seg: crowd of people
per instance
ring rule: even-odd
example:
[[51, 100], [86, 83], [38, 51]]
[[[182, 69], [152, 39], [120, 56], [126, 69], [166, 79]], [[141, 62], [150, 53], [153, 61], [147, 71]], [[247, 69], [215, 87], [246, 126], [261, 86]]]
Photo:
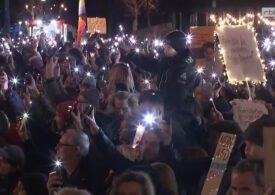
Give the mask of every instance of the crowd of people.
[[201, 194], [219, 138], [222, 133], [236, 134], [236, 140], [218, 191], [217, 195], [270, 195], [275, 193], [273, 186], [267, 186], [264, 180], [264, 168], [263, 127], [274, 126], [275, 86], [270, 78], [266, 85], [251, 85], [253, 99], [265, 101], [269, 114], [251, 123], [244, 132], [233, 119], [231, 99], [248, 99], [249, 93], [245, 84], [231, 85], [223, 75], [212, 77], [197, 71], [194, 60], [188, 47], [188, 38], [182, 31], [174, 31], [165, 36], [162, 44], [158, 43], [158, 52], [154, 49], [138, 49], [133, 38], [126, 35], [117, 36], [113, 39], [104, 39], [98, 34], [92, 35], [84, 45], [76, 46], [70, 42], [63, 42], [58, 39], [53, 43], [44, 36], [14, 39], [6, 37], [2, 38], [0, 52], [0, 195], [44, 195], [48, 194], [71, 195], [102, 195], [106, 194], [121, 195], [190, 195]]

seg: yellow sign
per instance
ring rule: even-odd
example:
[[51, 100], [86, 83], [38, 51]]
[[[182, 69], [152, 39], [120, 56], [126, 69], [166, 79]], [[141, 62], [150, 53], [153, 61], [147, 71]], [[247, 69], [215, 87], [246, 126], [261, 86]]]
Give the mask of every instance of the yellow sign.
[[100, 33], [101, 34], [107, 34], [107, 25], [106, 18], [100, 18], [96, 17], [94, 18], [87, 18], [87, 22], [88, 30], [89, 33], [94, 34], [96, 32]]
[[190, 32], [192, 36], [192, 41], [191, 46], [192, 50], [194, 48], [201, 48], [203, 47], [205, 43], [214, 43], [214, 33], [215, 27], [211, 26], [203, 26], [197, 27], [199, 26], [194, 26], [190, 28]]

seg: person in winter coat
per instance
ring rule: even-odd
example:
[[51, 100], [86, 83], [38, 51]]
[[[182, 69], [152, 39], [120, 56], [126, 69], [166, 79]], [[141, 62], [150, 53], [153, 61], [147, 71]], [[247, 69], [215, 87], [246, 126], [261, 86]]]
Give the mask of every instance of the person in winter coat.
[[198, 74], [195, 68], [194, 64], [194, 60], [190, 57], [190, 53], [188, 47], [188, 43], [187, 36], [181, 31], [174, 31], [165, 36], [164, 53], [164, 57], [160, 60], [158, 60], [144, 56], [135, 52], [128, 53], [128, 60], [132, 62], [137, 66], [147, 71], [152, 73], [157, 74], [158, 86], [161, 95], [164, 100], [164, 104], [166, 113], [177, 112], [188, 109], [187, 104], [185, 104], [185, 101], [193, 98], [193, 94], [194, 90], [199, 84], [201, 80], [200, 74]]
[[25, 109], [22, 101], [16, 92], [17, 91], [12, 90], [10, 86], [9, 85], [9, 80], [8, 76], [4, 70], [0, 69], [0, 110], [4, 111], [11, 123], [16, 121], [16, 117], [20, 116], [24, 111]]

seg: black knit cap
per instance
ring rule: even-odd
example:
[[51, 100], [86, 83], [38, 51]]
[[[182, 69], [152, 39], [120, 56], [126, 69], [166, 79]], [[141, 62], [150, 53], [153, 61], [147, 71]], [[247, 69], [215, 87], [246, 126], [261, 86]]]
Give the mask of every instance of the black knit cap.
[[259, 146], [263, 147], [263, 128], [266, 127], [270, 127], [275, 126], [275, 122], [274, 118], [269, 117], [266, 115], [264, 115], [264, 116], [249, 125], [249, 127], [245, 130], [244, 135], [244, 139], [258, 145]]
[[165, 42], [168, 44], [178, 52], [180, 52], [180, 53], [185, 51], [188, 50], [186, 35], [184, 32], [177, 30], [172, 32], [171, 32], [166, 35], [165, 38]]

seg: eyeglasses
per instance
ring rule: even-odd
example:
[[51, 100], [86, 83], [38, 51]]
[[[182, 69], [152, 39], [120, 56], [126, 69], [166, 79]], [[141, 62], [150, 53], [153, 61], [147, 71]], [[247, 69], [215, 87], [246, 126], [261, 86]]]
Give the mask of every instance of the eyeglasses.
[[62, 147], [64, 146], [65, 147], [76, 147], [76, 145], [71, 144], [67, 144], [60, 142], [56, 145]]

